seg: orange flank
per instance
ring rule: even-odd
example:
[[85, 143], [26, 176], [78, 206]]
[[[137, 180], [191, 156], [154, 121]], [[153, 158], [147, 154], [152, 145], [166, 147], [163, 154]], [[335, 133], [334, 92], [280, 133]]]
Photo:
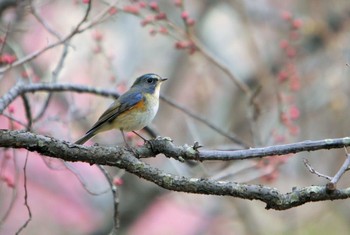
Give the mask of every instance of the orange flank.
[[130, 109], [125, 111], [126, 112], [131, 111], [137, 109], [135, 110], [142, 111], [146, 111], [146, 105], [144, 99], [143, 99], [131, 108]]

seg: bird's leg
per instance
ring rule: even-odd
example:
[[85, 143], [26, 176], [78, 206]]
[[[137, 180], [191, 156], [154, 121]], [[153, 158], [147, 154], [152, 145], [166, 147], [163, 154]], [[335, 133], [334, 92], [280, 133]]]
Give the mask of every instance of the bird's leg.
[[124, 141], [127, 149], [132, 152], [133, 152], [136, 157], [139, 157], [139, 154], [131, 147], [129, 145], [126, 140], [126, 138], [124, 134], [124, 132], [121, 128], [120, 132], [121, 131], [123, 138]]
[[132, 132], [142, 139], [143, 139], [143, 140], [145, 143], [149, 141], [143, 137], [135, 131], [132, 131]]
[[156, 152], [154, 151], [154, 147], [151, 142], [151, 141], [148, 140], [143, 137], [135, 131], [131, 131], [138, 136], [142, 139], [143, 139], [144, 143], [145, 144], [149, 144], [150, 147], [153, 152]]
[[124, 141], [126, 146], [129, 148], [130, 148], [130, 147], [127, 142], [125, 137], [123, 129], [119, 130], [121, 131], [123, 138]]

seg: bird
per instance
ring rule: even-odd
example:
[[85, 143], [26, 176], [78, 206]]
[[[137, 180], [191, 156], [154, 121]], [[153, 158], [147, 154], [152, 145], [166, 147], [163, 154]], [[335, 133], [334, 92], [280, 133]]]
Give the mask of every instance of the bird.
[[148, 73], [138, 77], [128, 91], [115, 100], [103, 114], [99, 118], [97, 121], [86, 134], [76, 141], [75, 144], [83, 144], [97, 134], [106, 131], [113, 129], [119, 129], [122, 134], [124, 142], [128, 146], [124, 133], [125, 132], [133, 132], [146, 141], [144, 138], [135, 131], [141, 129], [150, 124], [156, 115], [159, 107], [159, 96], [161, 84], [168, 79], [167, 78], [163, 78], [156, 74], [152, 73]]

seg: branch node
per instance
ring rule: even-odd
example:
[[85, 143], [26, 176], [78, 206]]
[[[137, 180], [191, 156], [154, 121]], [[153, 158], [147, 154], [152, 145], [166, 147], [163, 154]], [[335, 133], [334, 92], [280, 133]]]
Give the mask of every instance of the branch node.
[[197, 151], [197, 153], [199, 148], [203, 147], [203, 146], [199, 144], [200, 143], [196, 141], [193, 146], [192, 148], [196, 151]]
[[145, 142], [146, 147], [151, 150], [154, 155], [157, 155], [158, 154], [155, 147], [152, 143], [151, 141], [147, 140]]
[[183, 157], [182, 156], [178, 156], [177, 159], [179, 161], [182, 163], [186, 162], [185, 161]]
[[336, 183], [334, 183], [330, 182], [326, 184], [326, 192], [329, 194], [334, 192], [337, 188], [336, 187]]

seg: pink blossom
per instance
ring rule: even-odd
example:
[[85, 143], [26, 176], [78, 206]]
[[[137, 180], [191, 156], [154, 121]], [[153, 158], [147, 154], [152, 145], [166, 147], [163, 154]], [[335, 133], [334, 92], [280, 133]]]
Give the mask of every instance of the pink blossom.
[[140, 9], [139, 6], [133, 5], [126, 5], [128, 6], [124, 6], [123, 10], [126, 12], [133, 14], [139, 14]]

